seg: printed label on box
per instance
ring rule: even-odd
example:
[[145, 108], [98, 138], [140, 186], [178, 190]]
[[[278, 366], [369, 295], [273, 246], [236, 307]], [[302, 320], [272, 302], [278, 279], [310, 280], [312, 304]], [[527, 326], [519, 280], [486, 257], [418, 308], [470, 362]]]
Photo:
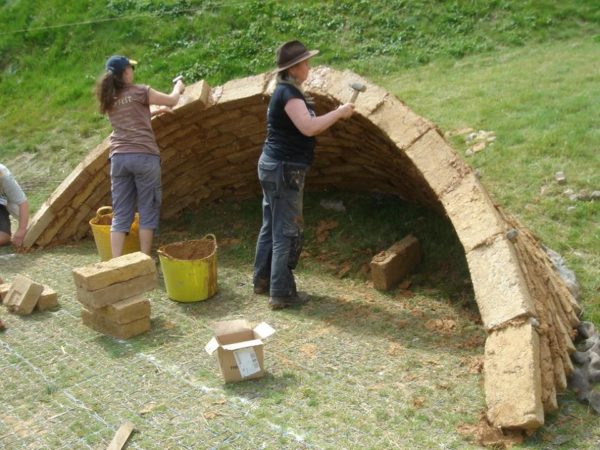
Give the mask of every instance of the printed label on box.
[[250, 376], [260, 371], [260, 367], [254, 348], [250, 347], [249, 348], [245, 348], [233, 351], [234, 356], [237, 363], [240, 374], [242, 378]]

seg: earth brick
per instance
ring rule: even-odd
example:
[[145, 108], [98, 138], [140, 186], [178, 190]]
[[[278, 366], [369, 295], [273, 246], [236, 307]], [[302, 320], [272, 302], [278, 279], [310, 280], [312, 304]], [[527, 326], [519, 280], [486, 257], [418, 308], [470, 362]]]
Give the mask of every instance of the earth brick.
[[95, 309], [104, 307], [116, 303], [120, 301], [153, 289], [157, 287], [157, 277], [155, 272], [154, 272], [111, 285], [94, 291], [89, 291], [78, 286], [76, 287], [77, 291], [77, 300], [87, 307]]
[[501, 325], [517, 317], [535, 315], [534, 305], [522, 273], [512, 243], [500, 235], [489, 245], [483, 245], [474, 249], [466, 254], [475, 293], [475, 297], [484, 326], [487, 330]]
[[185, 110], [191, 104], [195, 108], [207, 106], [209, 102], [210, 90], [210, 86], [203, 80], [202, 80], [193, 84], [186, 86], [184, 94], [181, 97], [176, 108]]
[[408, 148], [406, 152], [409, 157], [425, 178], [429, 185], [435, 192], [439, 196], [452, 186], [458, 183], [465, 175], [471, 171], [444, 139], [437, 130], [433, 129], [423, 135]]
[[56, 292], [48, 286], [44, 285], [43, 290], [37, 302], [35, 309], [42, 311], [54, 308], [58, 306], [58, 296]]
[[92, 310], [86, 309], [93, 314], [104, 319], [104, 320], [118, 324], [126, 324], [151, 316], [151, 305], [149, 300], [141, 296], [135, 296], [120, 301], [102, 308]]
[[70, 221], [73, 217], [75, 211], [71, 206], [67, 206], [54, 216], [54, 219], [38, 238], [37, 243], [40, 245], [44, 246], [48, 244], [55, 238], [57, 233], [61, 231], [66, 223]]
[[149, 274], [156, 274], [156, 269], [155, 264], [151, 257], [141, 252], [135, 252], [106, 261], [78, 268], [73, 269], [73, 275], [76, 286], [88, 291], [94, 291], [118, 283]]
[[452, 217], [452, 222], [459, 238], [466, 252], [467, 252], [494, 236], [504, 232], [506, 226], [497, 212], [492, 202], [478, 180], [473, 174], [469, 174], [461, 180], [455, 188], [443, 194], [440, 199], [449, 217]]
[[150, 330], [151, 326], [150, 316], [125, 324], [119, 324], [109, 321], [102, 317], [96, 315], [82, 307], [81, 314], [83, 324], [99, 332], [113, 337], [119, 339], [128, 339]]
[[29, 315], [33, 311], [44, 288], [42, 284], [37, 283], [25, 276], [18, 274], [14, 279], [12, 284], [4, 299], [4, 303], [10, 311], [20, 315]]
[[540, 346], [538, 334], [530, 323], [526, 322], [520, 325], [512, 326], [490, 332], [485, 344], [484, 387], [488, 409], [487, 416], [491, 423], [498, 427], [510, 428], [535, 429], [544, 424], [544, 414], [542, 402], [542, 392], [540, 366]]
[[371, 271], [374, 287], [381, 290], [388, 290], [394, 287], [398, 283], [420, 263], [421, 259], [421, 254], [419, 242], [413, 235], [409, 235], [400, 241], [393, 244], [390, 248], [374, 257], [370, 263]]
[[9, 290], [11, 286], [11, 283], [4, 283], [0, 284], [0, 301], [3, 302], [5, 297]]
[[256, 96], [261, 96], [264, 92], [268, 79], [268, 74], [262, 74], [239, 80], [233, 80], [229, 81], [222, 86], [222, 91], [217, 100], [217, 104], [225, 104], [231, 101], [239, 101], [239, 100]]
[[40, 236], [50, 225], [54, 220], [56, 216], [51, 207], [50, 198], [40, 207], [31, 219], [29, 228], [28, 228], [22, 245], [26, 248], [30, 248], [37, 240]]

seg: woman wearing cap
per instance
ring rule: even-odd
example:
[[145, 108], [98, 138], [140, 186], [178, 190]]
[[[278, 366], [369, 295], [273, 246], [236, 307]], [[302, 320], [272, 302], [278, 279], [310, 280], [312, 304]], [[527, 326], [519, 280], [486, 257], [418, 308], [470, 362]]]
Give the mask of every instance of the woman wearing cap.
[[[158, 228], [161, 199], [161, 180], [160, 155], [151, 124], [151, 116], [155, 113], [170, 111], [170, 107], [175, 106], [186, 87], [180, 79], [176, 82], [170, 94], [161, 93], [145, 85], [133, 84], [135, 62], [123, 56], [115, 55], [108, 59], [105, 66], [106, 72], [98, 82], [96, 91], [99, 102], [100, 112], [107, 115], [114, 131], [110, 135], [111, 188], [113, 215], [111, 230], [111, 248], [113, 258], [121, 255], [126, 235], [129, 231], [135, 215], [136, 203], [140, 218], [139, 234], [141, 251], [150, 255], [154, 232]], [[159, 105], [158, 110], [150, 112], [150, 105]]]
[[345, 104], [321, 116], [316, 116], [311, 98], [303, 92], [301, 85], [308, 77], [310, 67], [309, 59], [319, 51], [309, 51], [301, 42], [294, 40], [281, 45], [277, 51], [277, 84], [270, 101], [267, 116], [267, 136], [258, 165], [258, 175], [263, 191], [263, 220], [257, 243], [253, 277], [255, 294], [270, 294], [269, 304], [274, 310], [307, 302], [307, 295], [298, 295], [293, 273], [300, 256], [303, 240], [303, 218], [302, 207], [305, 176], [314, 158], [315, 136], [325, 131], [339, 120], [351, 117], [354, 108], [352, 104]]

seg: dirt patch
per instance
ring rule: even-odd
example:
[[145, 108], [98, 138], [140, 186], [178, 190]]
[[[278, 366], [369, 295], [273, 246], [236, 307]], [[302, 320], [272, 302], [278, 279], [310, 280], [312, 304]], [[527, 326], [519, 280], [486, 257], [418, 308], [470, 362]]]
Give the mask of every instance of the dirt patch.
[[92, 220], [92, 223], [96, 225], [111, 225], [112, 223], [112, 215], [101, 215], [101, 216]]
[[499, 428], [496, 428], [490, 425], [483, 412], [477, 424], [465, 424], [458, 426], [457, 431], [462, 435], [471, 438], [479, 444], [485, 447], [490, 447], [496, 449], [508, 449], [514, 446], [522, 443], [524, 438], [522, 432], [516, 431], [504, 431]]
[[429, 319], [424, 325], [428, 330], [443, 334], [448, 334], [453, 332], [456, 328], [456, 321], [452, 319]]
[[216, 250], [216, 243], [212, 240], [202, 239], [200, 240], [192, 240], [173, 243], [161, 247], [160, 251], [167, 256], [175, 259], [186, 260], [204, 259], [212, 255]]
[[304, 356], [312, 358], [316, 356], [317, 350], [317, 346], [313, 344], [305, 344], [300, 347], [300, 351]]
[[329, 235], [329, 231], [334, 229], [338, 227], [338, 222], [335, 220], [322, 220], [317, 224], [316, 230], [317, 242], [322, 243], [326, 241]]
[[468, 373], [475, 374], [483, 372], [484, 360], [483, 356], [479, 355], [479, 356], [461, 358], [461, 362], [463, 366], [467, 368]]

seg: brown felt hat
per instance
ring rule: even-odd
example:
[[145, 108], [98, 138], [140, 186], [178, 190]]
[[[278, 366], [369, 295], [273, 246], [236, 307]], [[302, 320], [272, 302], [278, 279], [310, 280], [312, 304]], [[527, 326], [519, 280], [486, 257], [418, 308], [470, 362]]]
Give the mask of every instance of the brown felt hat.
[[277, 50], [277, 71], [282, 71], [291, 67], [300, 62], [310, 58], [318, 54], [319, 50], [308, 50], [299, 40], [292, 40], [294, 41], [289, 41], [280, 46]]

